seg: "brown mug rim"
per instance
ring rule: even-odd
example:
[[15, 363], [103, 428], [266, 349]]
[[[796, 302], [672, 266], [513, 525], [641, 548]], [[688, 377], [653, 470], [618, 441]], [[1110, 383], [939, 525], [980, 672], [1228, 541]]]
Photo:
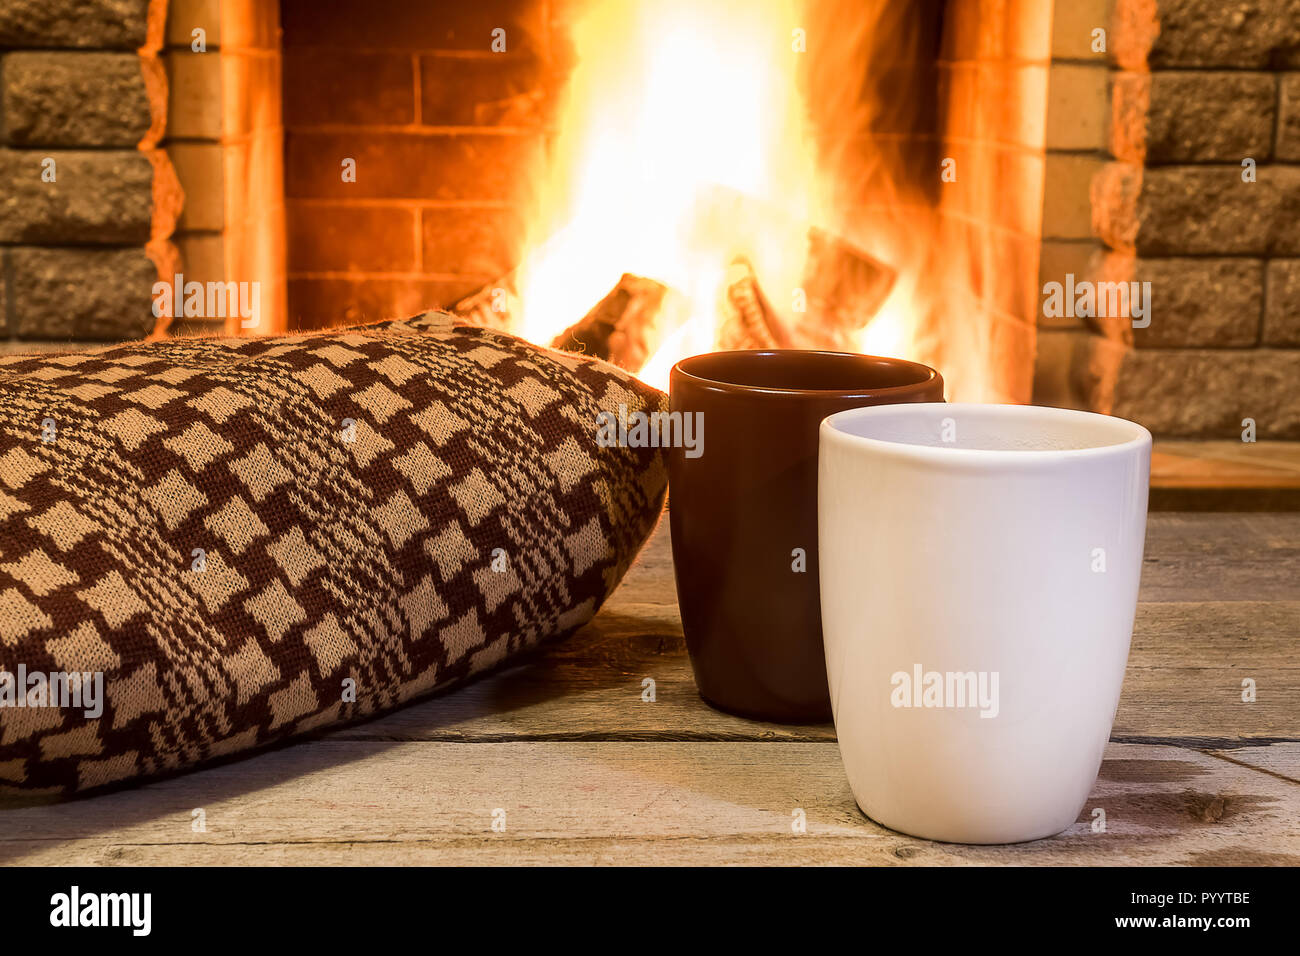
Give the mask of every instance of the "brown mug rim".
[[[936, 386], [943, 387], [942, 374], [932, 367], [906, 359], [864, 353], [809, 349], [743, 349], [739, 350], [719, 350], [685, 357], [674, 364], [670, 372], [670, 384], [674, 377], [681, 376], [697, 387], [723, 394], [764, 395], [812, 398], [863, 398], [885, 396], [900, 396], [928, 392]], [[847, 388], [791, 388], [755, 385], [724, 381], [692, 372], [687, 366], [691, 363], [721, 356], [754, 356], [777, 355], [827, 356], [886, 363], [901, 368], [915, 371], [923, 377], [917, 381], [899, 385], [873, 387], [864, 385]]]

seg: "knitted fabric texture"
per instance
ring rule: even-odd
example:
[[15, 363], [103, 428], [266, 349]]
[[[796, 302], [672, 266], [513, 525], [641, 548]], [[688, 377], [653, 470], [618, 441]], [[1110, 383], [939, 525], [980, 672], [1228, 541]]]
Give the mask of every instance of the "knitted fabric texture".
[[[660, 515], [667, 481], [661, 450], [598, 444], [598, 412], [666, 411], [666, 396], [599, 360], [543, 349], [496, 331], [455, 326], [445, 313], [428, 313], [413, 319], [288, 338], [163, 340], [76, 354], [0, 357], [0, 790], [73, 791], [187, 767], [380, 711], [463, 680], [589, 620], [620, 579]], [[95, 674], [102, 680], [101, 713], [93, 705]]]

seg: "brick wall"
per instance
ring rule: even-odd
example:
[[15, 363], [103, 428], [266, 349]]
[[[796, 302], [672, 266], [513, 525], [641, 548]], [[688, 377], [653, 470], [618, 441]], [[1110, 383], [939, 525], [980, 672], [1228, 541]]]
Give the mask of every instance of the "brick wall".
[[955, 161], [956, 181], [942, 184], [939, 206], [942, 233], [937, 248], [948, 250], [931, 267], [933, 282], [951, 290], [941, 298], [939, 338], [943, 345], [934, 358], [940, 368], [961, 370], [974, 361], [984, 364], [983, 390], [957, 399], [1027, 403], [1031, 398], [1036, 331], [1036, 289], [1044, 208], [1044, 184], [1048, 168], [1046, 116], [1052, 9], [1051, 0], [948, 0], [945, 10], [943, 47], [939, 67], [944, 104], [943, 155]]
[[[547, 108], [554, 102], [552, 4], [538, 0], [493, 0], [472, 4], [440, 4], [377, 0], [340, 0], [325, 6], [308, 0], [286, 0], [283, 4], [285, 187], [287, 202], [289, 324], [307, 328], [391, 317], [454, 302], [514, 267], [547, 133]], [[505, 30], [505, 52], [492, 51], [493, 30]], [[355, 183], [343, 180], [343, 160], [355, 160]]]
[[170, 81], [167, 132], [163, 144], [174, 163], [186, 198], [175, 238], [185, 282], [257, 282], [259, 287], [258, 326], [250, 329], [238, 314], [175, 316], [167, 330], [173, 334], [258, 334], [281, 331], [286, 327], [285, 304], [284, 201], [281, 164], [283, 133], [280, 110], [279, 4], [265, 0], [169, 0], [163, 61]]
[[164, 124], [166, 79], [155, 55], [161, 40], [162, 3], [145, 0], [5, 0], [0, 9], [0, 326], [5, 350], [79, 341], [104, 341], [139, 337], [153, 330], [151, 287], [161, 273], [166, 274], [175, 263], [175, 251], [168, 241], [181, 205], [181, 194], [166, 155], [156, 148]]
[[[1094, 72], [1105, 68], [1109, 80], [1103, 138], [1081, 160], [1092, 169], [1089, 236], [1071, 236], [1073, 247], [1040, 277], [1059, 279], [1066, 270], [1092, 279], [1151, 282], [1150, 326], [1136, 330], [1128, 320], [1066, 319], [1041, 335], [1035, 400], [1092, 407], [1137, 420], [1161, 435], [1227, 438], [1240, 435], [1243, 418], [1255, 418], [1260, 437], [1300, 438], [1300, 221], [1300, 0], [1114, 0], [1113, 6], [1096, 2], [1078, 24], [1080, 39], [1092, 24], [1110, 24], [1105, 64], [1085, 46], [1078, 49], [1078, 66]], [[1254, 182], [1242, 181], [1245, 160], [1254, 161]]]

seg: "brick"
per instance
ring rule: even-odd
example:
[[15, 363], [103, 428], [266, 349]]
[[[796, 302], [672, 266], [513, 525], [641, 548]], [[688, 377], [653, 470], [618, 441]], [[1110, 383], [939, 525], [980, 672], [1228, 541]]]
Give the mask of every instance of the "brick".
[[1040, 242], [1037, 238], [1007, 233], [997, 228], [975, 225], [969, 229], [970, 241], [964, 248], [969, 249], [971, 274], [973, 290], [983, 304], [1004, 316], [1013, 316], [1022, 322], [1032, 322], [1037, 310], [1039, 287], [1036, 280], [1035, 265], [1038, 259]]
[[428, 273], [466, 275], [503, 276], [517, 264], [518, 253], [523, 244], [525, 225], [519, 208], [425, 208], [421, 214], [422, 260], [423, 270]]
[[[281, 51], [280, 25], [280, 3], [271, 3], [264, 0], [221, 0], [222, 52], [237, 51], [257, 51], [277, 53]], [[386, 0], [381, 4], [370, 4], [372, 12], [386, 8], [391, 5], [391, 0]], [[318, 4], [316, 10], [323, 10], [327, 5]]]
[[1300, 253], [1300, 231], [1294, 227], [1300, 216], [1300, 167], [1260, 166], [1256, 182], [1243, 182], [1240, 166], [1166, 167], [1142, 170], [1127, 163], [1110, 163], [1092, 180], [1094, 230], [1112, 248], [1148, 256], [1195, 255], [1286, 255]]
[[[147, 157], [138, 151], [24, 151], [0, 150], [0, 242], [38, 243], [117, 244], [146, 242], [150, 238], [153, 201], [153, 167]], [[55, 161], [56, 182], [42, 182], [42, 160], [48, 157]]]
[[546, 91], [539, 61], [533, 57], [510, 54], [505, 56], [474, 60], [428, 56], [420, 57], [421, 101], [421, 122], [426, 125], [445, 126], [541, 126], [552, 118], [551, 111], [558, 98]]
[[1049, 68], [1043, 65], [1010, 65], [1003, 63], [981, 63], [977, 73], [975, 137], [1003, 144], [1009, 143], [1038, 150], [1045, 143]]
[[219, 55], [212, 53], [170, 52], [165, 57], [168, 79], [169, 101], [167, 116], [167, 134], [170, 139], [202, 139], [219, 140], [222, 135], [222, 61]]
[[1126, 349], [1118, 343], [1087, 330], [1065, 329], [1040, 329], [1037, 336], [1034, 365], [1033, 404], [1107, 412], [1112, 404], [1115, 386]]
[[[280, 138], [271, 131], [259, 130], [242, 140], [225, 144], [221, 147], [222, 157], [223, 179], [216, 182], [223, 184], [226, 210], [231, 219], [226, 222], [227, 229], [236, 226], [251, 227], [280, 212], [285, 200], [279, 174], [283, 160]], [[223, 192], [219, 185], [217, 193]]]
[[313, 272], [416, 272], [416, 214], [413, 208], [373, 206], [350, 206], [338, 204], [308, 204], [293, 202], [287, 207], [287, 226], [290, 273]]
[[1104, 165], [1096, 156], [1076, 154], [1047, 154], [1045, 169], [1045, 185], [1042, 195], [1042, 233], [1045, 238], [1062, 239], [1083, 239], [1093, 237], [1093, 205], [1089, 191], [1089, 184]]
[[1259, 438], [1300, 439], [1300, 391], [1294, 384], [1300, 377], [1300, 350], [1257, 349], [1241, 350], [1133, 350], [1124, 353], [1111, 413], [1141, 423], [1158, 435], [1201, 438], [1240, 437], [1244, 417], [1255, 418]]
[[147, 15], [149, 0], [6, 0], [0, 7], [0, 47], [68, 48], [134, 50], [145, 43], [147, 35]]
[[166, 150], [157, 148], [143, 151], [153, 170], [152, 195], [151, 239], [158, 241], [170, 238], [175, 232], [185, 201], [185, 196], [172, 161]]
[[1275, 56], [1300, 45], [1300, 0], [1116, 0], [1112, 45], [1116, 61], [1126, 69], [1206, 67], [1266, 69]]
[[945, 210], [987, 225], [997, 225], [1019, 235], [1037, 237], [1043, 221], [1043, 183], [1048, 174], [1048, 164], [1042, 155], [993, 144], [952, 142], [945, 145], [945, 154], [957, 162], [957, 181], [940, 185]]
[[224, 253], [224, 238], [220, 234], [180, 235], [174, 239], [179, 255], [180, 269], [186, 277], [187, 281], [191, 280], [206, 283], [210, 281], [224, 281], [226, 275]]
[[1077, 279], [1091, 279], [1099, 244], [1094, 240], [1045, 240], [1041, 243], [1036, 294], [1038, 301], [1035, 306], [1039, 329], [1085, 328], [1082, 317], [1071, 315], [1048, 316], [1042, 306], [1047, 295], [1041, 291], [1048, 282], [1059, 282], [1064, 284], [1066, 275], [1071, 274]]
[[1033, 389], [1033, 370], [1037, 331], [1036, 326], [1031, 323], [987, 312], [980, 320], [987, 331], [986, 352], [989, 370], [979, 387], [983, 389], [981, 401], [1022, 404], [1031, 401]]
[[1042, 222], [1043, 181], [1046, 174], [1044, 158], [1013, 147], [1004, 147], [987, 143], [954, 141], [945, 144], [946, 157], [956, 162], [956, 181], [940, 185], [944, 211], [983, 224], [995, 224], [1021, 236], [1037, 236]]
[[[1017, 146], [1041, 151], [1047, 125], [1048, 67], [1041, 65], [1013, 66], [1001, 63], [963, 64], [940, 64], [937, 77], [938, 93], [944, 104], [942, 117], [945, 135], [955, 140], [974, 140], [983, 145]], [[892, 111], [871, 119], [864, 129], [868, 136], [901, 134], [919, 137], [930, 135], [926, 127], [934, 122], [923, 108]], [[826, 121], [833, 131], [840, 118], [826, 113]], [[889, 82], [881, 81], [880, 90], [890, 90]], [[903, 77], [898, 83], [909, 82]]]
[[449, 307], [462, 298], [481, 288], [489, 280], [469, 278], [452, 280], [430, 279], [412, 276], [399, 278], [359, 276], [355, 278], [312, 278], [290, 279], [288, 285], [289, 329], [302, 330], [377, 321], [412, 315], [431, 308]]
[[[320, 133], [288, 130], [285, 139], [285, 192], [291, 198], [476, 200], [481, 201], [516, 201], [529, 189], [530, 177], [541, 171], [542, 135], [484, 134], [419, 134], [378, 132]], [[341, 162], [346, 156], [357, 160], [357, 182], [343, 183]]]
[[1102, 62], [1095, 65], [1053, 64], [1050, 70], [1047, 106], [1046, 145], [1048, 149], [1071, 150], [1102, 150], [1106, 147], [1107, 109], [1107, 86], [1108, 72]]
[[1103, 282], [1149, 282], [1148, 327], [1133, 329], [1131, 316], [1097, 316], [1085, 320], [1089, 326], [1122, 343], [1143, 348], [1176, 347], [1248, 347], [1257, 344], [1264, 301], [1264, 263], [1260, 260], [1236, 258], [1189, 258], [1143, 259], [1120, 253], [1102, 254], [1088, 278]]
[[474, 4], [376, 3], [371, 0], [332, 0], [327, 4], [314, 0], [283, 0], [281, 18], [285, 49], [308, 46], [432, 51], [437, 50], [468, 50], [490, 52], [494, 28], [506, 30], [506, 51], [539, 51], [538, 42], [545, 36], [543, 19], [545, 5], [531, 0], [476, 0]]
[[133, 53], [15, 52], [4, 57], [3, 74], [3, 108], [5, 139], [14, 145], [67, 147], [86, 146], [134, 147], [150, 128], [150, 110], [139, 56]]
[[283, 64], [284, 123], [287, 127], [323, 124], [400, 125], [415, 123], [415, 91], [414, 60], [410, 55], [391, 53], [359, 53], [335, 50], [294, 49], [286, 52]]
[[1265, 310], [1263, 344], [1273, 346], [1300, 347], [1300, 259], [1280, 259], [1268, 262], [1267, 281], [1267, 301]]
[[[1136, 241], [1138, 226], [1138, 203], [1143, 181], [1143, 168], [1130, 163], [1118, 162], [1105, 164], [1093, 176], [1089, 185], [1090, 201], [1091, 231], [1113, 249], [1132, 251]], [[1044, 220], [1044, 234], [1048, 235], [1046, 214]]]
[[1279, 160], [1295, 162], [1300, 161], [1300, 73], [1288, 73], [1282, 75], [1280, 79], [1279, 108], [1276, 155]]
[[1106, 54], [1093, 51], [1093, 30], [1100, 28], [1109, 30], [1111, 0], [1070, 0], [1070, 2], [1052, 2], [1051, 55], [1055, 58], [1106, 61]]
[[182, 231], [220, 231], [225, 225], [225, 211], [223, 181], [223, 154], [221, 145], [206, 143], [172, 143], [167, 149], [184, 195], [184, 206], [177, 225]]
[[143, 248], [101, 250], [32, 248], [19, 247], [9, 250], [13, 282], [11, 290], [15, 334], [26, 339], [73, 339], [101, 341], [142, 338], [154, 328], [152, 289], [159, 273]]
[[205, 32], [205, 46], [209, 52], [221, 47], [221, 0], [168, 0], [165, 42], [168, 48], [180, 48], [192, 50], [194, 28], [202, 28]]
[[943, 58], [952, 61], [980, 59], [987, 60], [1047, 60], [1049, 53], [1049, 40], [1052, 5], [1041, 0], [950, 0], [944, 5]]
[[1272, 73], [1179, 71], [1159, 73], [1115, 73], [1112, 93], [1110, 150], [1117, 158], [1150, 164], [1189, 162], [1238, 162], [1247, 156], [1261, 162], [1271, 157], [1275, 107], [1275, 77]]
[[282, 59], [277, 55], [224, 50], [220, 55], [221, 62], [223, 135], [228, 139], [244, 137], [251, 133], [272, 134], [278, 141], [282, 136]]

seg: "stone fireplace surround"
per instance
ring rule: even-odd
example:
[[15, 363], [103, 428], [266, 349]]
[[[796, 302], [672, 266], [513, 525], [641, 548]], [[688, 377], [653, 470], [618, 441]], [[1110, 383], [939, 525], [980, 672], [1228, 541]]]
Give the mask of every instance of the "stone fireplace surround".
[[[507, 271], [518, 252], [517, 189], [546, 141], [550, 99], [565, 64], [562, 1], [502, 0], [481, 4], [417, 5], [437, 22], [401, 24], [402, 42], [386, 46], [381, 15], [357, 22], [347, 5], [206, 0], [6, 0], [0, 7], [3, 144], [0, 148], [0, 311], [8, 351], [167, 334], [237, 333], [222, 321], [177, 319], [164, 330], [150, 312], [152, 282], [179, 271], [192, 280], [257, 280], [263, 284], [263, 332], [382, 317], [451, 302]], [[944, 152], [990, 166], [1005, 201], [953, 217], [977, 225], [1012, 269], [980, 268], [974, 307], [988, 312], [1007, 398], [1113, 411], [1169, 436], [1233, 438], [1254, 418], [1260, 437], [1300, 438], [1300, 106], [1300, 0], [1075, 0], [948, 0], [939, 60]], [[1043, 316], [1041, 286], [1066, 277], [1151, 281], [1152, 324]], [[424, 177], [380, 175], [345, 200], [330, 192], [338, 150], [328, 143], [366, 126], [375, 162], [401, 162], [402, 150], [418, 136]], [[332, 22], [326, 8], [359, 35], [350, 71], [330, 68]], [[526, 41], [493, 62], [482, 38], [496, 24]], [[57, 164], [56, 184], [40, 179], [46, 158]], [[1254, 161], [1255, 182], [1242, 182], [1242, 161]], [[1105, 53], [1095, 49], [1097, 29], [1105, 30]], [[381, 256], [371, 240], [388, 236]]]

